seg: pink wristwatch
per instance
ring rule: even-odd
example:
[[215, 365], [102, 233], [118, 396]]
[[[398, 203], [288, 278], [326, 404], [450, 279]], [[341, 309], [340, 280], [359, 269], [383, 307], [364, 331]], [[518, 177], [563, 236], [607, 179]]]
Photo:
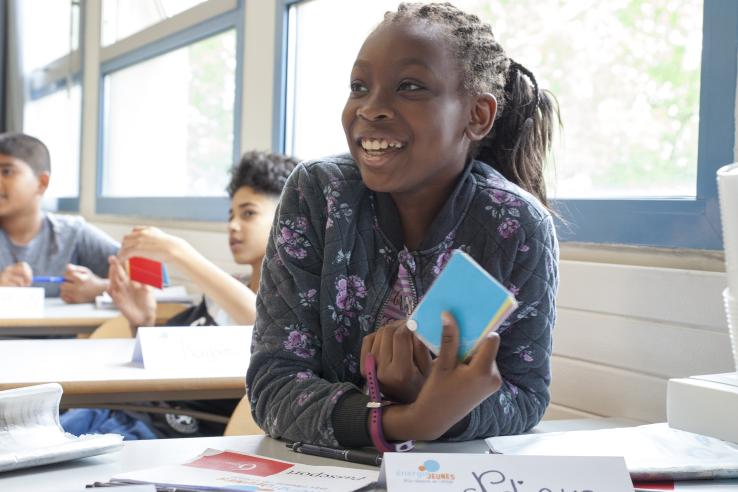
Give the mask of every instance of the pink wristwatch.
[[389, 452], [404, 452], [413, 449], [415, 442], [411, 440], [399, 443], [390, 443], [384, 437], [382, 426], [382, 407], [392, 404], [390, 402], [382, 400], [376, 373], [376, 362], [373, 354], [369, 353], [365, 357], [365, 361], [366, 377], [370, 400], [367, 405], [370, 410], [369, 428], [370, 436], [375, 447], [380, 453]]

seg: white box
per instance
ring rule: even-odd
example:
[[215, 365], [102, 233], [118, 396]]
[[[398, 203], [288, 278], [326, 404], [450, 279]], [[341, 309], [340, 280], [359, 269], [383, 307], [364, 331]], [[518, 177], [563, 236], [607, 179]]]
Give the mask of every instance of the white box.
[[672, 379], [668, 380], [667, 397], [667, 419], [670, 427], [699, 434], [706, 435], [738, 444], [738, 373], [720, 374], [693, 376], [688, 378]]
[[0, 287], [0, 317], [5, 318], [42, 318], [44, 315], [44, 303], [45, 291], [43, 287]]

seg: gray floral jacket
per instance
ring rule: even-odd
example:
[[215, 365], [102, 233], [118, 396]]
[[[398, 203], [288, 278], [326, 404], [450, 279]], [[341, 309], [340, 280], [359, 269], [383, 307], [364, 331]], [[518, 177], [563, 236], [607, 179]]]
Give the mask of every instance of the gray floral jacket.
[[525, 432], [539, 422], [549, 402], [551, 335], [555, 320], [555, 300], [558, 283], [558, 245], [551, 216], [536, 198], [510, 182], [485, 163], [474, 161], [468, 165], [417, 252], [403, 253], [403, 237], [399, 215], [390, 196], [367, 189], [351, 156], [342, 155], [300, 164], [291, 175], [282, 194], [263, 266], [247, 385], [254, 420], [273, 437], [336, 446], [371, 445], [367, 428], [367, 397], [361, 391], [363, 381], [359, 371], [360, 348], [364, 337], [378, 328], [377, 321], [397, 275], [400, 260], [411, 273], [419, 300], [443, 267], [454, 248], [466, 251], [516, 295], [520, 308], [500, 327], [501, 343], [497, 361], [503, 380], [502, 388], [479, 405], [445, 437], [460, 440]]

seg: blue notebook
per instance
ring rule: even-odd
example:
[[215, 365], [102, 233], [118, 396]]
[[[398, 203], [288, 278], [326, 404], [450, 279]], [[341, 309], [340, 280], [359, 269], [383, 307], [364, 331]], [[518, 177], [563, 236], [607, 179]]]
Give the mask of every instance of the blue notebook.
[[502, 322], [517, 308], [517, 303], [513, 295], [486, 271], [470, 256], [460, 250], [454, 250], [448, 262], [410, 317], [407, 325], [415, 334], [434, 354], [438, 355], [442, 336], [441, 313], [447, 311], [453, 315], [457, 322], [460, 332], [460, 340], [458, 358], [463, 361], [468, 359], [480, 341], [491, 332], [497, 329]]

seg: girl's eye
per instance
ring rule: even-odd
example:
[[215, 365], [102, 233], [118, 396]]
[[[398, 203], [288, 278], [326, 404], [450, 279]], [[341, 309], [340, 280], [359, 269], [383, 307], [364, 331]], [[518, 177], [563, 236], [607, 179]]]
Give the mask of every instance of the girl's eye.
[[241, 217], [244, 218], [248, 218], [252, 217], [256, 215], [256, 212], [254, 211], [246, 210], [242, 212]]
[[418, 91], [424, 89], [424, 87], [414, 82], [408, 81], [404, 81], [399, 84], [398, 90], [403, 91], [407, 91], [411, 92]]
[[357, 81], [353, 81], [352, 83], [351, 81], [350, 88], [352, 93], [360, 93], [367, 92], [368, 90], [366, 86], [362, 83]]

